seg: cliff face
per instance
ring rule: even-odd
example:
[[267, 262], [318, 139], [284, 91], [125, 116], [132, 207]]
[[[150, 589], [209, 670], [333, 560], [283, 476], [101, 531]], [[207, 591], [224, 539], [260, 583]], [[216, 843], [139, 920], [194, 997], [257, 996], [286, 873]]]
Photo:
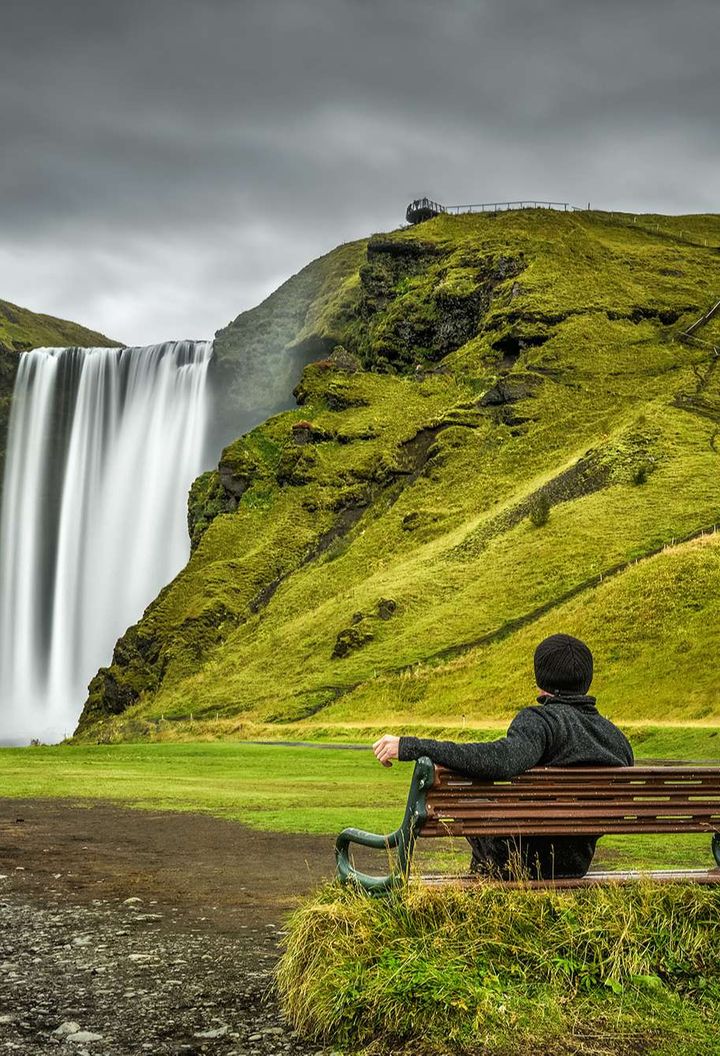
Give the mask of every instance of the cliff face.
[[588, 637], [596, 653], [604, 704], [619, 718], [699, 718], [720, 712], [720, 695], [712, 674], [720, 649], [711, 628], [717, 616], [720, 549], [712, 527], [720, 521], [717, 441], [720, 389], [713, 324], [691, 344], [679, 332], [720, 296], [720, 217], [633, 217], [524, 211], [493, 216], [446, 217], [339, 249], [308, 269], [218, 336], [218, 376], [223, 377], [228, 409], [244, 400], [243, 347], [248, 351], [251, 377], [271, 335], [281, 360], [291, 349], [312, 359], [296, 389], [298, 407], [271, 418], [225, 448], [217, 470], [198, 478], [189, 501], [191, 561], [116, 645], [112, 664], [94, 678], [80, 725], [81, 735], [112, 738], [120, 728], [113, 716], [137, 720], [136, 732], [165, 720], [206, 719], [210, 731], [286, 736], [348, 735], [392, 723], [433, 729], [503, 716], [529, 698], [534, 641], [557, 628]]
[[355, 314], [358, 291], [358, 270], [365, 258], [367, 244], [365, 240], [343, 245], [308, 265], [255, 308], [243, 313], [226, 327], [216, 333], [210, 379], [215, 391], [217, 412], [213, 440], [216, 450], [271, 415], [292, 405], [292, 390], [306, 364], [328, 353], [344, 336], [348, 319]]
[[11, 401], [20, 354], [25, 351], [42, 346], [78, 347], [109, 346], [118, 344], [104, 336], [72, 322], [33, 312], [0, 299], [0, 482], [4, 462]]

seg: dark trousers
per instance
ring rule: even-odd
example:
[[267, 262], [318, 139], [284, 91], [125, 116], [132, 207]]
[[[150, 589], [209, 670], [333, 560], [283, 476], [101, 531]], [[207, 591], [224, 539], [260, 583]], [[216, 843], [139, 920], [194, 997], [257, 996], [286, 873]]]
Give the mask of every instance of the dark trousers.
[[531, 836], [527, 837], [466, 837], [473, 851], [470, 868], [472, 873], [503, 879], [544, 879], [582, 877], [588, 872], [595, 850], [598, 836]]

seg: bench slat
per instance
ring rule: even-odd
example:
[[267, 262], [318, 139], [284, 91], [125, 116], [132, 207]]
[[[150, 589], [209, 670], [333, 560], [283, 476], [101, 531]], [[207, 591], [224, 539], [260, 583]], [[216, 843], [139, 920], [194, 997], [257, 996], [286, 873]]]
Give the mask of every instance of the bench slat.
[[[493, 782], [499, 785], [542, 787], [545, 783], [557, 787], [562, 787], [567, 784], [575, 784], [579, 786], [589, 783], [597, 787], [606, 784], [640, 785], [647, 783], [662, 785], [682, 785], [708, 782], [717, 784], [718, 780], [717, 772], [672, 772], [668, 774], [639, 774], [635, 768], [628, 767], [622, 772], [608, 768], [604, 774], [602, 770], [595, 771], [581, 770], [564, 770], [553, 774], [550, 770], [530, 771], [508, 780]], [[438, 778], [438, 785], [462, 786], [493, 783], [488, 779], [472, 778], [445, 771], [442, 778]], [[587, 781], [583, 781], [583, 775], [587, 775]]]
[[570, 807], [576, 803], [609, 802], [696, 802], [720, 805], [720, 792], [692, 788], [689, 792], [670, 789], [653, 791], [647, 788], [636, 790], [627, 789], [608, 792], [586, 789], [582, 791], [558, 791], [548, 790], [541, 792], [510, 791], [494, 789], [485, 790], [468, 788], [464, 790], [455, 789], [442, 791], [431, 796], [431, 803], [439, 805], [457, 802], [492, 803], [514, 803], [526, 805], [556, 801]]
[[467, 823], [462, 821], [440, 822], [429, 821], [417, 835], [421, 838], [428, 838], [450, 836], [480, 836], [577, 835], [596, 836], [602, 834], [625, 834], [646, 833], [661, 834], [684, 833], [704, 833], [711, 835], [720, 829], [720, 822], [700, 825], [686, 820], [667, 821], [625, 822], [614, 820], [605, 821], [596, 819], [588, 822], [558, 821], [544, 827], [536, 823], [517, 823], [512, 825], [495, 821], [486, 825]]
[[720, 803], [706, 804], [695, 802], [673, 803], [651, 803], [630, 800], [622, 802], [607, 803], [602, 801], [590, 802], [559, 803], [555, 801], [522, 804], [512, 803], [465, 803], [429, 805], [429, 817], [470, 818], [483, 817], [489, 820], [504, 818], [512, 819], [566, 817], [588, 818], [597, 816], [619, 818], [627, 816], [647, 817], [684, 816], [710, 818], [720, 818]]
[[433, 799], [439, 799], [445, 796], [493, 795], [497, 798], [529, 798], [559, 795], [580, 795], [584, 797], [610, 797], [618, 795], [685, 795], [720, 796], [720, 782], [712, 784], [696, 782], [657, 785], [648, 783], [638, 784], [625, 784], [615, 783], [611, 785], [567, 784], [557, 787], [546, 785], [538, 787], [508, 786], [496, 786], [486, 783], [461, 786], [457, 785], [432, 790], [431, 795]]
[[549, 785], [554, 788], [576, 787], [583, 788], [591, 787], [598, 788], [618, 784], [630, 787], [640, 787], [647, 785], [654, 787], [701, 785], [706, 786], [720, 787], [720, 770], [716, 768], [665, 768], [655, 770], [637, 767], [613, 768], [538, 768], [517, 776], [510, 780], [498, 781], [470, 777], [436, 766], [435, 790], [448, 787], [542, 788]]
[[[720, 811], [707, 812], [684, 810], [641, 810], [632, 808], [612, 810], [599, 808], [594, 810], [579, 810], [573, 812], [572, 819], [583, 824], [591, 821], [596, 824], [600, 821], [617, 822], [659, 822], [671, 821], [696, 822], [720, 829]], [[568, 812], [560, 810], [537, 811], [507, 810], [487, 814], [481, 811], [464, 810], [455, 813], [447, 812], [430, 814], [426, 825], [435, 820], [440, 824], [457, 821], [465, 821], [470, 823], [505, 824], [516, 824], [541, 825], [550, 827], [558, 821], [568, 821]]]
[[455, 884], [465, 888], [476, 887], [481, 884], [498, 884], [505, 888], [556, 889], [571, 889], [610, 884], [626, 884], [635, 883], [639, 880], [649, 880], [656, 883], [695, 883], [705, 885], [720, 885], [720, 869], [708, 870], [667, 870], [590, 872], [581, 878], [561, 878], [553, 880], [495, 881], [468, 874], [454, 876], [445, 874], [422, 876], [422, 882], [432, 886]]
[[586, 807], [590, 808], [598, 804], [620, 804], [660, 805], [664, 803], [675, 804], [694, 804], [711, 809], [720, 809], [720, 796], [713, 794], [694, 793], [690, 794], [675, 793], [666, 795], [647, 793], [615, 793], [611, 795], [550, 794], [543, 796], [496, 796], [469, 791], [467, 795], [447, 795], [428, 798], [429, 805], [439, 809], [460, 804], [472, 804], [492, 810], [516, 807], [521, 808], [531, 807], [535, 804], [548, 806], [555, 803], [567, 812]]

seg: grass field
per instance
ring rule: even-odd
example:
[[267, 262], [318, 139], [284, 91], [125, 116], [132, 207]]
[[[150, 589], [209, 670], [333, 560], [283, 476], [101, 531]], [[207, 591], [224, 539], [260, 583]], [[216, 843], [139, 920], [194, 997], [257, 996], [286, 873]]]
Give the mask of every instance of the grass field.
[[3, 750], [0, 754], [0, 778], [3, 796], [69, 798], [115, 800], [136, 808], [208, 812], [266, 830], [331, 833], [354, 821], [393, 828], [403, 804], [409, 767], [382, 771], [369, 752], [214, 742], [174, 744], [124, 744], [108, 746], [61, 746]]
[[[382, 770], [369, 750], [215, 742], [167, 744], [67, 745], [3, 749], [0, 753], [0, 786], [4, 797], [32, 797], [114, 801], [135, 808], [204, 812], [231, 819], [262, 830], [333, 835], [348, 824], [379, 832], [390, 832], [401, 820], [411, 771], [409, 764]], [[634, 864], [662, 866], [710, 864], [708, 838], [700, 836], [654, 838], [649, 836], [605, 838], [597, 859], [610, 866]], [[709, 760], [719, 757], [717, 730], [710, 727], [669, 727], [628, 729], [639, 757]], [[452, 869], [460, 868], [468, 855], [464, 839], [422, 842], [419, 864]], [[479, 740], [498, 736], [498, 729], [474, 731]]]

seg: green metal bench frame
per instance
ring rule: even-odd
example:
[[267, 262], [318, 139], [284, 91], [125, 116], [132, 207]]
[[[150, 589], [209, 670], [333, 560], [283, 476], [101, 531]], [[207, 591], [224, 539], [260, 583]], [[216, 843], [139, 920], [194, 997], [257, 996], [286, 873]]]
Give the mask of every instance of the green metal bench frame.
[[[401, 825], [393, 832], [387, 835], [373, 834], [357, 828], [346, 828], [337, 837], [335, 849], [338, 879], [344, 884], [352, 883], [372, 894], [380, 894], [390, 891], [406, 882], [409, 872], [416, 841], [428, 817], [427, 800], [429, 792], [435, 781], [435, 766], [428, 757], [422, 757], [416, 762], [411, 781], [405, 812]], [[395, 860], [390, 872], [380, 876], [370, 875], [355, 868], [350, 858], [350, 850], [352, 845], [395, 853]], [[711, 849], [716, 864], [720, 869], [720, 833], [714, 831], [711, 835]]]
[[[416, 762], [413, 773], [403, 820], [398, 829], [387, 835], [374, 834], [355, 828], [346, 828], [338, 836], [335, 849], [338, 877], [343, 884], [352, 882], [372, 893], [383, 893], [404, 883], [408, 875], [416, 840], [427, 815], [427, 794], [434, 781], [434, 765], [428, 757], [423, 757]], [[352, 844], [379, 850], [396, 851], [396, 859], [390, 874], [383, 876], [374, 876], [358, 871], [350, 861], [350, 848]]]

